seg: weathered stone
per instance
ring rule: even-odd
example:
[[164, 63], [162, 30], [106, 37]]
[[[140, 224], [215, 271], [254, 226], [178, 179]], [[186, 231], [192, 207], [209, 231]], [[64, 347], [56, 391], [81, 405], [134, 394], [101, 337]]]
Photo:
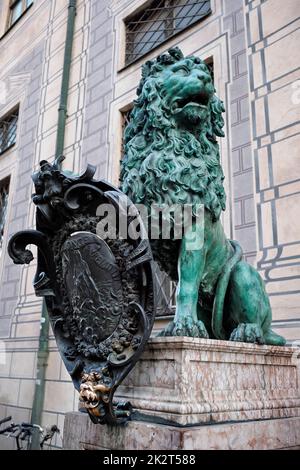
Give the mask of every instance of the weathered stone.
[[125, 380], [118, 391], [118, 398], [129, 400], [135, 409], [142, 414], [158, 416], [181, 425], [229, 421], [234, 420], [242, 421], [252, 419], [261, 419], [300, 416], [300, 391], [297, 380], [297, 367], [294, 359], [296, 348], [256, 345], [215, 340], [167, 337], [151, 339], [146, 350], [135, 368]]
[[300, 418], [293, 418], [229, 423], [204, 426], [187, 427], [183, 428], [136, 421], [130, 422], [124, 427], [106, 427], [105, 431], [100, 427], [91, 423], [87, 415], [79, 412], [73, 412], [66, 415], [64, 433], [64, 448], [71, 450], [166, 450], [259, 450], [282, 449], [300, 449]]
[[118, 390], [118, 399], [130, 400], [136, 411], [132, 421], [125, 427], [98, 427], [92, 424], [84, 413], [70, 413], [66, 415], [64, 438], [64, 448], [135, 449], [269, 449], [290, 448], [300, 446], [300, 407], [299, 370], [296, 359], [297, 348], [266, 346], [259, 346], [243, 343], [229, 343], [223, 341], [185, 338], [156, 338], [151, 340], [137, 365]]

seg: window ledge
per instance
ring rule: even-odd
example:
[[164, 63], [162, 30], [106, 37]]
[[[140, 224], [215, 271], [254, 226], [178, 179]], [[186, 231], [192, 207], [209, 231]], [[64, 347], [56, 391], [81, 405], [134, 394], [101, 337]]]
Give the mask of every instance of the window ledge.
[[7, 35], [23, 17], [26, 13], [30, 10], [34, 3], [31, 3], [26, 9], [12, 25], [10, 26], [9, 27], [0, 38], [0, 41]]
[[16, 142], [13, 143], [6, 148], [2, 151], [0, 151], [0, 157], [2, 157], [2, 156], [16, 145]]
[[[205, 21], [208, 17], [210, 17], [213, 13], [212, 9], [210, 8], [208, 12], [205, 15], [194, 22], [188, 25], [182, 29], [169, 36], [169, 37], [163, 40], [148, 51], [139, 56], [127, 63], [125, 63], [117, 70], [117, 74], [122, 72], [128, 68], [133, 65], [136, 65], [139, 61], [143, 60], [145, 61], [147, 56], [151, 54], [154, 51], [165, 45], [183, 33], [194, 27], [200, 23]], [[126, 44], [125, 42], [125, 46], [126, 48]]]

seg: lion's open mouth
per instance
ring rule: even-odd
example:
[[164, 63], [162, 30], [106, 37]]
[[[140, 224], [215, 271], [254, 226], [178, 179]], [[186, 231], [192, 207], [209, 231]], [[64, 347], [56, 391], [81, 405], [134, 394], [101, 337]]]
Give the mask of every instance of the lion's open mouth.
[[204, 108], [206, 108], [208, 104], [209, 99], [209, 95], [205, 93], [199, 93], [201, 94], [191, 95], [188, 97], [177, 101], [176, 104], [176, 111], [178, 112], [183, 109], [186, 105], [195, 105]]

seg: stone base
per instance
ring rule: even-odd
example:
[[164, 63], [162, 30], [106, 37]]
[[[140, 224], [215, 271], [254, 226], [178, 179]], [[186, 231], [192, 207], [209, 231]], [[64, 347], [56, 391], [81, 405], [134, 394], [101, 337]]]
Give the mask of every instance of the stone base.
[[151, 339], [141, 358], [133, 370], [118, 389], [115, 398], [121, 401], [130, 401], [134, 409], [133, 420], [125, 426], [111, 428], [107, 426], [93, 425], [86, 414], [72, 413], [67, 415], [64, 434], [65, 448], [85, 448], [91, 447], [110, 449], [165, 449], [269, 449], [290, 448], [300, 446], [300, 398], [297, 348], [252, 345], [252, 344], [177, 337]]
[[300, 416], [300, 392], [299, 387], [296, 348], [267, 346], [215, 340], [196, 339], [183, 337], [152, 338], [145, 351], [133, 370], [118, 389], [116, 395], [117, 400], [130, 401], [134, 409], [143, 415], [155, 417], [168, 424], [193, 425], [203, 423], [251, 420]]
[[73, 412], [66, 415], [64, 431], [64, 449], [73, 450], [208, 450], [243, 450], [300, 449], [300, 418], [286, 418], [256, 421], [215, 424], [187, 427], [180, 427], [133, 421], [124, 426], [115, 427], [109, 426], [94, 425], [86, 414], [78, 412]]

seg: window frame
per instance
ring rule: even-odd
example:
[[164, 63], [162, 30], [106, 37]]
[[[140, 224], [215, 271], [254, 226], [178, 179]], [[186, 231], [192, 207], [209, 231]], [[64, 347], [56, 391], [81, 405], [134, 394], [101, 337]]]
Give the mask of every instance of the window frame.
[[[32, 1], [27, 7], [27, 0], [9, 0], [8, 11], [8, 13], [6, 25], [5, 32], [8, 32], [11, 28], [17, 24], [24, 15], [32, 6], [34, 2], [33, 0]], [[12, 17], [13, 9], [20, 1], [22, 5], [22, 12], [14, 22], [12, 22]]]
[[[212, 15], [213, 11], [212, 5], [212, 1], [210, 0], [209, 11], [205, 15], [184, 27], [178, 30], [172, 34], [167, 34], [165, 38], [160, 42], [156, 44], [150, 49], [146, 51], [142, 54], [138, 56], [131, 60], [127, 61], [128, 45], [128, 34], [131, 34], [128, 30], [128, 24], [130, 21], [134, 21], [145, 13], [147, 9], [150, 9], [155, 6], [155, 0], [149, 0], [138, 8], [132, 12], [127, 16], [123, 18], [123, 22], [125, 34], [125, 42], [124, 59], [123, 66], [120, 71], [134, 64], [140, 60], [144, 58], [149, 54], [151, 54], [154, 50], [159, 48], [172, 39], [181, 34], [188, 29], [193, 27], [197, 24], [205, 20]], [[173, 0], [165, 0], [166, 3]], [[166, 25], [166, 19], [162, 22]], [[164, 27], [164, 31], [166, 34], [165, 25]], [[174, 9], [177, 7], [174, 5]], [[185, 6], [184, 4], [179, 6]]]
[[130, 115], [132, 111], [134, 106], [133, 102], [131, 102], [124, 108], [119, 110], [121, 117], [121, 141], [120, 158], [120, 162], [122, 161], [124, 154], [124, 134], [125, 128], [129, 123], [130, 119]]
[[[3, 188], [7, 188], [7, 197], [5, 211], [4, 216], [4, 220], [3, 225], [1, 219], [0, 222], [0, 259], [2, 258], [3, 248], [3, 242], [5, 242], [5, 229], [7, 224], [9, 205], [10, 190], [11, 184], [11, 176], [10, 174], [0, 180], [0, 193], [2, 189]], [[2, 228], [1, 226], [2, 223]]]
[[16, 137], [14, 142], [9, 145], [2, 150], [1, 145], [0, 143], [0, 157], [17, 144], [17, 135], [19, 116], [19, 104], [15, 106], [8, 112], [0, 118], [0, 125], [1, 127], [1, 123], [5, 121], [5, 120], [9, 120], [9, 118], [15, 115], [17, 115], [17, 116]]

